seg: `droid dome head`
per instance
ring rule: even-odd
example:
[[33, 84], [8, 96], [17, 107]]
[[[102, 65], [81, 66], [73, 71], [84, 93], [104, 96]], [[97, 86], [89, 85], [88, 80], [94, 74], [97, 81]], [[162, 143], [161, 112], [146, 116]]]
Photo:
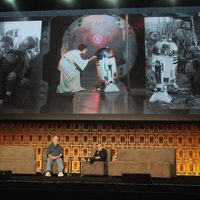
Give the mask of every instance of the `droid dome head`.
[[97, 60], [100, 60], [104, 58], [109, 58], [114, 56], [114, 53], [112, 49], [108, 48], [101, 48], [94, 54], [97, 56]]
[[158, 55], [173, 56], [178, 54], [178, 49], [175, 43], [170, 40], [165, 39], [165, 40], [160, 41], [156, 42], [153, 48], [153, 54]]

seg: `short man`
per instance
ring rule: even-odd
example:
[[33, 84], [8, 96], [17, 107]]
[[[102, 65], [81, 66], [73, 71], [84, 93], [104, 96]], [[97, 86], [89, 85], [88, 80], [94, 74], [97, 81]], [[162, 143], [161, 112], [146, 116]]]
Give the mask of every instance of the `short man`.
[[107, 152], [105, 148], [104, 149], [102, 144], [98, 144], [97, 146], [97, 150], [95, 152], [94, 156], [90, 158], [90, 164], [91, 164], [96, 161], [106, 161], [107, 159]]
[[59, 170], [58, 177], [60, 177], [64, 176], [63, 171], [64, 167], [63, 162], [63, 150], [62, 146], [58, 144], [59, 140], [59, 138], [58, 136], [54, 136], [51, 144], [48, 146], [46, 154], [47, 156], [47, 161], [46, 172], [45, 176], [50, 177], [51, 175], [51, 167], [53, 162], [55, 161], [58, 167], [58, 172]]

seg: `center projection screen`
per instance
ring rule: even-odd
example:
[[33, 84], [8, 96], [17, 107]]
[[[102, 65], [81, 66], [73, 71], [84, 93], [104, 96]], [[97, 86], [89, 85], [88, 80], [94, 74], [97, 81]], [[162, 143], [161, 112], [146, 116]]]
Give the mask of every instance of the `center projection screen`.
[[[111, 10], [83, 10], [31, 12], [11, 13], [1, 13], [0, 18], [0, 119], [34, 119], [79, 120], [192, 120], [199, 120], [200, 114], [200, 15], [198, 7], [192, 8], [178, 8], [174, 7], [169, 14], [167, 8], [126, 9]], [[87, 46], [87, 52], [78, 49], [83, 44]], [[87, 60], [94, 56], [93, 60]]]

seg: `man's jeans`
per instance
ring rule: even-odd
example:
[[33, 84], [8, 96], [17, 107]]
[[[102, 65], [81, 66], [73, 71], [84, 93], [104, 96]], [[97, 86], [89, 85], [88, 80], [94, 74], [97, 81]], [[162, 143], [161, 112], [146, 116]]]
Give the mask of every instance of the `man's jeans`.
[[59, 158], [58, 158], [55, 160], [54, 160], [49, 157], [47, 159], [46, 171], [51, 171], [51, 167], [53, 162], [55, 161], [58, 167], [58, 171], [61, 172], [63, 172], [64, 167], [63, 163], [63, 159]]

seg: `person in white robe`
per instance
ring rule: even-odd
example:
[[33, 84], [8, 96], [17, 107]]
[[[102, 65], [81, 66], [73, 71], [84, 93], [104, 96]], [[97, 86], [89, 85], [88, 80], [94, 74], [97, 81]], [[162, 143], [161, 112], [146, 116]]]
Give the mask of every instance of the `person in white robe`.
[[85, 54], [87, 51], [87, 46], [84, 44], [80, 44], [82, 45], [79, 45], [78, 49], [73, 50], [69, 51], [63, 55], [59, 63], [60, 77], [60, 83], [57, 88], [57, 93], [63, 93], [84, 91], [86, 89], [81, 87], [80, 78], [80, 70], [83, 71], [87, 65], [89, 61], [90, 61], [96, 58], [96, 56], [93, 56], [89, 59], [83, 59], [81, 56], [81, 54]]

